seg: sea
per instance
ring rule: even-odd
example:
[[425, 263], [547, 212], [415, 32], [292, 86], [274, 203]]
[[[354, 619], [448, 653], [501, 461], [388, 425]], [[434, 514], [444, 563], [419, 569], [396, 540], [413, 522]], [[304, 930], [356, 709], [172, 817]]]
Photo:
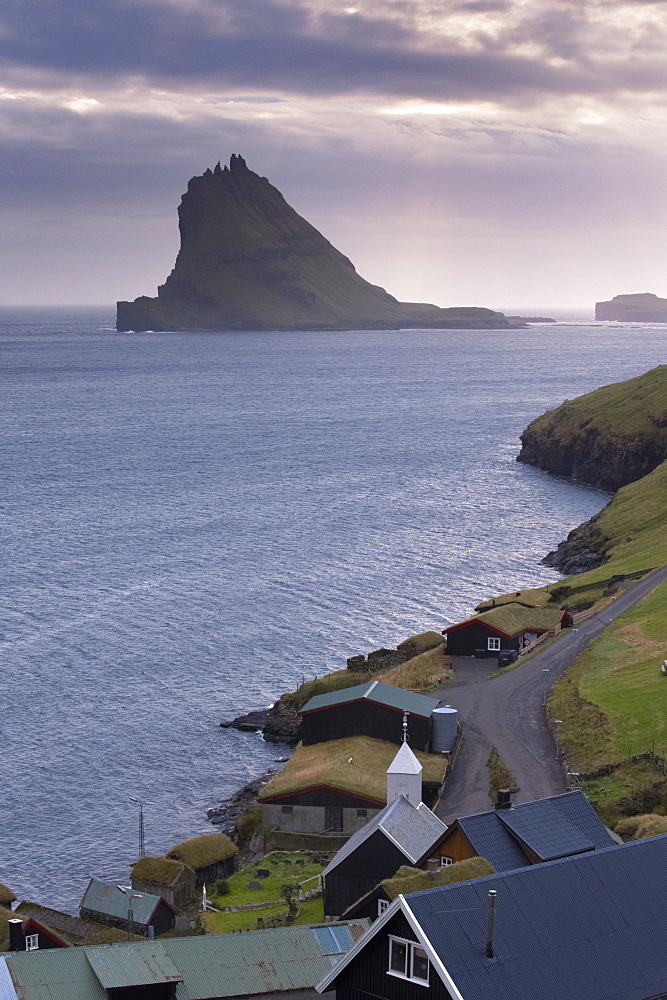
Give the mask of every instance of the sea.
[[574, 315], [523, 330], [257, 333], [116, 333], [112, 308], [1, 309], [0, 346], [2, 368], [0, 642], [0, 879], [20, 897], [75, 913], [90, 876], [126, 883], [139, 851], [139, 804], [144, 804], [146, 852], [159, 855], [183, 839], [213, 830], [206, 813], [251, 779], [279, 766], [289, 749], [219, 725], [243, 712], [268, 706], [283, 692], [345, 664], [347, 656], [394, 645], [412, 634], [458, 621], [486, 596], [554, 581], [558, 575], [539, 560], [608, 501], [608, 494], [516, 463], [520, 433], [542, 411], [604, 384], [637, 375], [667, 360], [667, 328], [596, 323]]

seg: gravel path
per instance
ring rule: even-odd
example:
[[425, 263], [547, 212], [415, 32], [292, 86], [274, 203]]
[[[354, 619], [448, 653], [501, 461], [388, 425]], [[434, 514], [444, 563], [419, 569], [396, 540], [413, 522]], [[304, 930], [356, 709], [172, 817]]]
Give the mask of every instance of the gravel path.
[[477, 660], [466, 657], [452, 657], [456, 680], [439, 694], [442, 702], [458, 709], [463, 732], [463, 742], [436, 813], [447, 823], [458, 816], [471, 815], [488, 810], [492, 804], [488, 794], [489, 777], [486, 765], [494, 745], [519, 789], [513, 801], [522, 802], [557, 794], [566, 790], [566, 781], [546, 719], [545, 694], [604, 627], [634, 605], [667, 578], [667, 566], [627, 588], [608, 608], [575, 628], [565, 631], [558, 640], [509, 672], [491, 680], [484, 679], [496, 669], [496, 659]]

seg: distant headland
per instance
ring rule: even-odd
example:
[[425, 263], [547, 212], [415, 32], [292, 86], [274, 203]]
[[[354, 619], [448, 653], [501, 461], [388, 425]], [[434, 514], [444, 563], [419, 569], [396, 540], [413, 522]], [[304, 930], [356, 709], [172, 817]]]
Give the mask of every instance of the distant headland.
[[293, 209], [269, 181], [250, 170], [241, 156], [232, 155], [229, 166], [217, 166], [190, 180], [178, 210], [181, 246], [174, 268], [155, 298], [145, 297], [117, 302], [117, 327], [118, 331], [399, 329], [404, 328], [499, 329], [525, 326], [525, 320], [485, 308], [471, 307], [440, 308], [430, 304], [400, 302], [383, 289], [360, 278], [351, 262]]
[[597, 302], [595, 308], [595, 319], [630, 322], [667, 323], [667, 298], [661, 298], [654, 294], [646, 292], [647, 293], [622, 294], [614, 296], [613, 300]]

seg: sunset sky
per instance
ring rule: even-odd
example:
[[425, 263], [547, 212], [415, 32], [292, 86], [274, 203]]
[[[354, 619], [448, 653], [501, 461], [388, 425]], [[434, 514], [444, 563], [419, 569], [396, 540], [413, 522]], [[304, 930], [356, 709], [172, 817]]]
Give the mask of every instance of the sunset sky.
[[403, 299], [495, 307], [592, 306], [620, 292], [651, 291], [667, 296], [665, 265], [667, 131], [665, 113], [667, 4], [648, 0], [356, 0], [352, 6], [335, 0], [6, 0], [0, 18], [1, 211], [0, 304], [107, 303], [155, 292], [172, 267], [178, 247], [177, 205], [190, 177], [238, 152], [356, 265], [358, 272]]

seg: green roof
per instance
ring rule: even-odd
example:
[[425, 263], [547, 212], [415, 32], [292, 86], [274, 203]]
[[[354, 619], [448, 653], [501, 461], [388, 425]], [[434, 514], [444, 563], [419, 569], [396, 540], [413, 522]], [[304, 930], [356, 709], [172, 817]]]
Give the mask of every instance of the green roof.
[[127, 940], [127, 931], [105, 925], [31, 902], [23, 899], [13, 913], [25, 920], [32, 918], [51, 930], [58, 936], [73, 945], [82, 945], [107, 944], [117, 940], [122, 941]]
[[[131, 866], [132, 878], [138, 880], [155, 883], [161, 885], [170, 886], [182, 880], [182, 874], [190, 869], [181, 861], [175, 860], [170, 860], [165, 857], [157, 857], [145, 856]], [[194, 873], [189, 871], [192, 878]]]
[[312, 989], [332, 966], [370, 926], [367, 918], [323, 925], [302, 925], [234, 934], [219, 934], [119, 944], [112, 947], [90, 947], [11, 953], [3, 957], [13, 981], [20, 984], [20, 1000], [105, 1000], [107, 989], [176, 982], [176, 1000], [200, 1000], [308, 989]]
[[480, 613], [460, 623], [445, 630], [445, 634], [477, 621], [486, 624], [508, 636], [512, 636], [527, 631], [542, 631], [554, 629], [563, 614], [562, 609], [545, 607], [530, 608], [514, 603], [510, 603]]
[[[387, 785], [386, 772], [399, 750], [395, 744], [365, 736], [355, 736], [306, 746], [299, 744], [292, 757], [261, 791], [259, 801], [300, 791], [314, 786], [325, 785], [375, 800], [381, 807], [386, 803]], [[422, 766], [422, 782], [442, 784], [447, 764], [442, 756], [413, 751]]]
[[0, 906], [6, 906], [12, 903], [16, 900], [15, 894], [6, 886], [0, 883]]
[[238, 853], [238, 847], [223, 833], [211, 833], [187, 840], [176, 845], [166, 853], [166, 858], [180, 860], [194, 870], [207, 867], [220, 861], [226, 860]]
[[117, 884], [103, 882], [93, 878], [87, 888], [81, 903], [81, 908], [86, 910], [127, 921], [131, 903], [134, 924], [147, 925], [150, 921], [156, 908], [160, 902], [160, 896], [144, 892], [139, 896], [133, 896], [134, 891], [129, 886], [124, 893]]
[[519, 591], [515, 591], [484, 600], [474, 607], [476, 611], [485, 611], [495, 607], [512, 603], [517, 603], [529, 607], [541, 607], [547, 604], [550, 600], [551, 596], [549, 590], [545, 587], [540, 588], [526, 589]]
[[363, 699], [418, 716], [430, 719], [433, 710], [439, 705], [438, 699], [411, 692], [376, 680], [341, 690], [315, 696], [308, 701], [301, 710], [302, 714]]
[[399, 894], [406, 894], [492, 875], [496, 873], [494, 868], [485, 858], [475, 857], [442, 867], [433, 873], [403, 865], [392, 879], [383, 880], [380, 884], [391, 899], [395, 899]]

